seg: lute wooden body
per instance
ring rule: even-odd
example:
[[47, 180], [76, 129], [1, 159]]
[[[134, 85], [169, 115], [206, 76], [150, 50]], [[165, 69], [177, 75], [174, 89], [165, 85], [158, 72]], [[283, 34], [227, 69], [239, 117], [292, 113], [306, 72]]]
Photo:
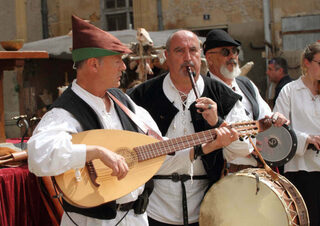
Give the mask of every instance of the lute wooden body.
[[[216, 139], [216, 134], [215, 129], [213, 129], [177, 138], [161, 141], [146, 135], [134, 132], [119, 130], [92, 130], [74, 134], [72, 140], [73, 144], [99, 145], [124, 156], [129, 167], [129, 171], [125, 178], [119, 180], [115, 177], [111, 175], [112, 171], [99, 160], [92, 160], [97, 175], [96, 182], [99, 185], [95, 185], [90, 178], [87, 167], [77, 170], [81, 173], [76, 177], [76, 170], [70, 170], [60, 175], [54, 177], [59, 190], [63, 193], [64, 199], [73, 205], [85, 208], [94, 207], [119, 198], [129, 193], [145, 183], [158, 171], [165, 159], [166, 154], [212, 141]], [[237, 130], [241, 136], [254, 135], [263, 130], [266, 126], [258, 122], [255, 121], [251, 122], [243, 122], [230, 125]]]

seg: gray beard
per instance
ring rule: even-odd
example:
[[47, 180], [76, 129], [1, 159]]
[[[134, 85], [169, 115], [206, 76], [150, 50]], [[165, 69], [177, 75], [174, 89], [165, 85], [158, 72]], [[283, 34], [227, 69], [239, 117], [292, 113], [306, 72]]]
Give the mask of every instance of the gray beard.
[[234, 66], [232, 71], [230, 72], [226, 66], [224, 65], [222, 65], [220, 69], [220, 73], [226, 78], [229, 79], [233, 79], [240, 75], [241, 71], [238, 64]]

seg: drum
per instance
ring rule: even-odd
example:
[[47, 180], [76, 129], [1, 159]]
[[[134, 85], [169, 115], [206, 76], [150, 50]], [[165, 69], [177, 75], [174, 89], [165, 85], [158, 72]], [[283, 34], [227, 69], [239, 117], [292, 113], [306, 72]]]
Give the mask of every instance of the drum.
[[260, 145], [258, 146], [261, 150], [260, 152], [262, 156], [266, 163], [270, 166], [281, 166], [283, 165], [292, 159], [296, 152], [297, 146], [297, 140], [295, 132], [288, 126], [284, 124], [283, 126], [279, 127], [272, 126], [268, 129], [262, 132], [258, 133], [256, 138], [258, 142], [259, 140]]
[[272, 181], [271, 176], [267, 174], [264, 169], [250, 168], [225, 177], [212, 186], [205, 196], [200, 208], [200, 213], [199, 222], [201, 226], [268, 226], [309, 225], [309, 218], [306, 206], [298, 190], [284, 177], [280, 175], [278, 181]]

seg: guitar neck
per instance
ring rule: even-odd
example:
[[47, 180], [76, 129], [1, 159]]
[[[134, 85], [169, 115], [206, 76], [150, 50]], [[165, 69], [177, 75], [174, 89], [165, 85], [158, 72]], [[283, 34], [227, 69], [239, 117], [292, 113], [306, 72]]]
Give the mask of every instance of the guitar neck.
[[174, 152], [187, 148], [188, 148], [205, 143], [215, 140], [217, 136], [215, 130], [211, 129], [212, 130], [208, 130], [189, 135], [162, 141], [141, 146], [135, 147], [134, 150], [137, 154], [139, 163], [141, 161], [142, 161], [154, 158]]
[[[135, 146], [134, 150], [137, 154], [139, 162], [150, 159], [154, 158], [187, 148], [189, 148], [201, 144], [210, 142], [216, 139], [217, 135], [215, 129], [208, 130], [189, 135], [158, 142], [136, 147]], [[232, 128], [238, 131], [239, 137], [244, 137], [250, 135], [255, 135], [259, 132], [263, 131], [271, 126], [271, 123], [270, 119], [262, 119], [258, 121], [237, 122], [227, 126], [230, 130]]]

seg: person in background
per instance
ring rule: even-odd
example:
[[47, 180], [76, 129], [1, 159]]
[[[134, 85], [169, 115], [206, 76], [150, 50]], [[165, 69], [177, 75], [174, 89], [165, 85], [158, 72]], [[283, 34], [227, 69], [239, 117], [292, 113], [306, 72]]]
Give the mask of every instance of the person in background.
[[270, 81], [274, 83], [276, 85], [274, 98], [272, 100], [272, 107], [276, 106], [275, 105], [276, 100], [282, 88], [288, 83], [292, 81], [291, 77], [288, 74], [288, 67], [287, 62], [284, 58], [280, 57], [276, 57], [271, 59], [268, 61], [268, 66], [266, 74], [268, 75]]
[[[166, 43], [166, 61], [170, 72], [147, 81], [128, 91], [129, 96], [134, 100], [136, 104], [146, 109], [156, 122], [163, 135], [170, 138], [186, 135], [220, 126], [225, 116], [231, 111], [234, 104], [239, 100], [240, 96], [236, 94], [219, 82], [200, 75], [201, 53], [200, 42], [198, 38], [192, 31], [181, 30], [171, 34]], [[154, 226], [183, 225], [198, 225], [200, 205], [206, 190], [220, 178], [223, 162], [221, 150], [203, 156], [201, 149], [208, 149], [207, 145], [193, 147], [190, 153], [188, 149], [178, 152], [174, 155], [167, 155], [165, 162], [154, 177], [154, 190], [150, 197], [150, 202], [147, 210], [149, 219], [149, 225]], [[195, 85], [198, 89], [197, 96], [192, 88], [187, 68], [188, 66], [194, 74]], [[224, 139], [224, 146], [236, 140], [233, 134], [229, 139]], [[215, 115], [216, 110], [220, 118]]]
[[[129, 169], [124, 157], [104, 147], [95, 145], [77, 144], [72, 143], [72, 134], [94, 129], [107, 129], [126, 130], [138, 132], [138, 128], [114, 101], [106, 94], [107, 90], [155, 131], [160, 134], [158, 127], [147, 111], [133, 103], [131, 99], [120, 90], [114, 88], [119, 87], [122, 73], [126, 68], [121, 56], [131, 52], [119, 40], [110, 34], [84, 21], [73, 15], [72, 22], [73, 47], [72, 55], [77, 74], [76, 78], [69, 87], [52, 105], [52, 109], [43, 116], [28, 143], [28, 158], [29, 170], [39, 176], [53, 176], [61, 174], [69, 170], [84, 168], [86, 163], [95, 159], [99, 159], [108, 167], [112, 169], [111, 176], [115, 176], [119, 180], [127, 176]], [[61, 225], [106, 225], [139, 226], [148, 225], [147, 214], [139, 204], [148, 203], [148, 196], [144, 195], [145, 190], [143, 185], [119, 199], [91, 208], [80, 208], [64, 201], [63, 205], [65, 212], [62, 217]], [[207, 153], [225, 145], [225, 137], [228, 141], [232, 135], [237, 139], [237, 133], [224, 128], [216, 130], [217, 139], [209, 143], [203, 148], [203, 152]], [[214, 117], [217, 113], [211, 110]]]
[[281, 90], [276, 102], [274, 110], [278, 111], [290, 118], [291, 126], [296, 133], [298, 142], [296, 154], [284, 167], [285, 176], [295, 185], [300, 192], [306, 204], [308, 209], [311, 226], [320, 226], [320, 157], [319, 153], [320, 147], [320, 61], [320, 43], [309, 44], [304, 50], [301, 59], [301, 64], [302, 74], [300, 78], [288, 84]]
[[[272, 117], [275, 126], [281, 126], [288, 121], [283, 115], [277, 112], [273, 114], [268, 104], [263, 99], [260, 94], [258, 89], [251, 80], [244, 76], [240, 76], [239, 57], [239, 46], [242, 44], [238, 41], [233, 39], [226, 31], [219, 29], [214, 29], [209, 32], [203, 45], [203, 49], [207, 62], [209, 70], [207, 76], [214, 80], [218, 81], [233, 92], [241, 97], [241, 101], [236, 102], [234, 106], [236, 112], [233, 114], [229, 114], [224, 120], [229, 123], [240, 121], [253, 120], [258, 120], [267, 117]], [[226, 161], [224, 173], [233, 173], [246, 168], [257, 167], [259, 162], [250, 154], [253, 150], [252, 145], [242, 146], [238, 147], [237, 145], [232, 144], [229, 146], [224, 148], [223, 151], [224, 157]], [[243, 155], [247, 152], [246, 156]]]

